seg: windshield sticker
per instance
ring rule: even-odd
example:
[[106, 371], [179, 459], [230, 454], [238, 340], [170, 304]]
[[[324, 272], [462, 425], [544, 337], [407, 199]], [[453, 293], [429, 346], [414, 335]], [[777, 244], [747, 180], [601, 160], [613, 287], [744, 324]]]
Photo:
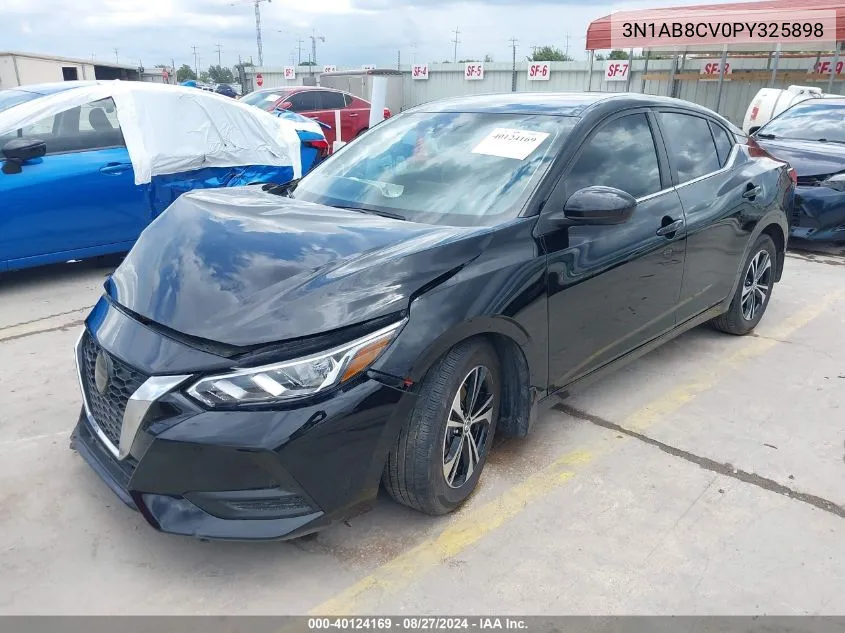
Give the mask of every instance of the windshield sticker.
[[549, 137], [549, 133], [536, 132], [524, 130], [503, 128], [496, 128], [471, 152], [475, 153], [514, 159], [524, 160], [534, 151]]
[[281, 95], [277, 94], [269, 94], [265, 97], [265, 101], [275, 101], [281, 98]]

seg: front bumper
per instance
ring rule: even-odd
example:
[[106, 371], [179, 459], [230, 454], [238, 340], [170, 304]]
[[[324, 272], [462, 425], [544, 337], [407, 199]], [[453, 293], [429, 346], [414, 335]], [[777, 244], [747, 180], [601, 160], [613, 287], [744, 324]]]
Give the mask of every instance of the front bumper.
[[795, 192], [795, 203], [793, 220], [791, 228], [791, 237], [806, 240], [832, 242], [845, 242], [845, 193], [823, 186], [797, 186]]
[[[210, 539], [274, 539], [298, 537], [369, 509], [376, 498], [387, 451], [413, 404], [414, 394], [380, 381], [371, 373], [347, 387], [319, 400], [285, 408], [222, 411], [205, 409], [177, 388], [161, 397], [141, 421], [130, 454], [119, 460], [114, 445], [108, 446], [89, 406], [83, 408], [72, 436], [72, 446], [125, 504], [139, 511], [156, 530]], [[89, 319], [89, 332], [103, 349], [124, 363], [153, 374], [133, 357], [133, 349], [145, 350], [136, 343], [154, 332], [112, 309], [103, 321]], [[182, 344], [159, 340], [159, 348]]]

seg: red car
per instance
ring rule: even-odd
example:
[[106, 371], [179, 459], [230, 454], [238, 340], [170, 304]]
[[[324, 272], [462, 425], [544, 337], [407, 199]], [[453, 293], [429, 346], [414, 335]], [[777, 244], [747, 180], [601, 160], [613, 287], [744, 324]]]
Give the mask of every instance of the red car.
[[[277, 109], [285, 109], [319, 121], [322, 125], [324, 133], [331, 149], [335, 147], [335, 141], [348, 142], [368, 129], [369, 124], [371, 104], [367, 101], [346, 92], [334, 89], [310, 86], [298, 86], [285, 88], [267, 88], [255, 91], [243, 97], [240, 101], [272, 112]], [[389, 118], [391, 114], [388, 108], [384, 108], [384, 117]]]

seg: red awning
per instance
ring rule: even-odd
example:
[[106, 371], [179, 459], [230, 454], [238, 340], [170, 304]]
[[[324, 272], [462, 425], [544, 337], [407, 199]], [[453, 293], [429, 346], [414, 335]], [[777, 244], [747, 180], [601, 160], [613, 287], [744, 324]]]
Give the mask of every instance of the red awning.
[[[658, 13], [667, 17], [683, 15], [692, 11], [782, 11], [787, 10], [795, 12], [795, 19], [800, 22], [800, 11], [805, 10], [815, 10], [836, 11], [836, 33], [838, 42], [845, 42], [845, 0], [763, 0], [763, 1], [720, 4], [707, 4], [660, 8], [626, 12], [635, 17], [637, 13], [642, 13], [643, 17], [651, 19]], [[586, 50], [603, 50], [613, 48], [611, 41], [611, 16], [608, 15], [593, 21], [588, 28], [586, 38]], [[643, 44], [638, 44], [636, 39], [630, 39], [630, 47], [641, 48]]]

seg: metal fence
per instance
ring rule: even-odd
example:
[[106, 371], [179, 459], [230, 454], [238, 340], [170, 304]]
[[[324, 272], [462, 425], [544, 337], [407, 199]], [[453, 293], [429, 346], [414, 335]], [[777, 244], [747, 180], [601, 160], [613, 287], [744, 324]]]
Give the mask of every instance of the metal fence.
[[[830, 91], [827, 80], [807, 73], [819, 59], [814, 57], [780, 58], [773, 83], [770, 76], [771, 59], [764, 57], [728, 57], [733, 72], [725, 77], [719, 97], [718, 76], [701, 78], [700, 69], [709, 60], [680, 58], [673, 77], [671, 59], [634, 60], [629, 78], [624, 81], [605, 81], [605, 62], [596, 60], [591, 71], [589, 62], [551, 62], [549, 79], [544, 81], [528, 81], [529, 62], [516, 63], [516, 92], [568, 92], [573, 91], [638, 92], [679, 97], [715, 110], [739, 126], [750, 102], [758, 90], [765, 87], [784, 88], [791, 84], [820, 86], [824, 92], [841, 94], [844, 75], [836, 75]], [[441, 98], [486, 93], [511, 92], [513, 84], [514, 71], [512, 63], [485, 63], [483, 80], [466, 80], [464, 64], [430, 64], [428, 80], [412, 80], [411, 66], [403, 66], [403, 109]], [[319, 71], [300, 66], [296, 71], [296, 79], [285, 81], [283, 68], [247, 69], [247, 80], [254, 85], [256, 73], [261, 73], [263, 87], [284, 87], [319, 81]]]

